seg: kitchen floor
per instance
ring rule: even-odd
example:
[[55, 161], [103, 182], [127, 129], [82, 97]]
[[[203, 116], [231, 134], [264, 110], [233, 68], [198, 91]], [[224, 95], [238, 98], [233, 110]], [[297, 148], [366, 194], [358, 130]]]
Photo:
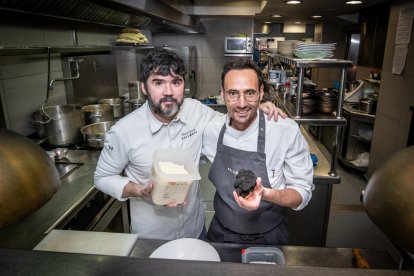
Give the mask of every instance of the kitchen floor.
[[[386, 249], [396, 260], [397, 256], [392, 245], [388, 239], [371, 221], [364, 211], [361, 204], [360, 199], [361, 191], [365, 188], [367, 181], [363, 173], [344, 166], [339, 162], [337, 172], [341, 179], [341, 183], [333, 185], [331, 206], [326, 243], [326, 247], [352, 248], [356, 247], [361, 248], [371, 248]], [[201, 187], [207, 204], [206, 219], [206, 225], [208, 226], [214, 213], [212, 203], [215, 190], [211, 183], [207, 179], [208, 171], [211, 163], [200, 165], [200, 173], [203, 179]], [[318, 145], [323, 153], [330, 161], [330, 155], [323, 145]]]

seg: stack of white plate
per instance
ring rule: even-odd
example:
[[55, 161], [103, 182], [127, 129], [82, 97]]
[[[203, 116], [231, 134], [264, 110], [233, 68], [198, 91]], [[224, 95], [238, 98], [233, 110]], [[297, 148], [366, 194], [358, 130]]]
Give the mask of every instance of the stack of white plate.
[[292, 54], [293, 44], [296, 43], [300, 43], [300, 41], [294, 40], [287, 40], [285, 41], [278, 41], [277, 46], [277, 50], [278, 54], [287, 56], [291, 56]]
[[293, 55], [299, 58], [304, 59], [317, 59], [328, 58], [333, 57], [333, 52], [335, 49], [335, 43], [324, 44], [320, 43], [294, 43], [292, 46], [292, 51]]

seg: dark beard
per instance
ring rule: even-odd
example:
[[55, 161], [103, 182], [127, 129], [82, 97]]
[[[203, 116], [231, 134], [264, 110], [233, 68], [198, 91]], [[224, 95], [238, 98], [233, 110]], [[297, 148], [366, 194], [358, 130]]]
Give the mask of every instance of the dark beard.
[[[173, 96], [167, 96], [160, 99], [158, 104], [157, 104], [153, 101], [151, 97], [148, 97], [148, 101], [150, 108], [155, 114], [159, 114], [163, 116], [169, 116], [167, 117], [173, 116], [178, 113], [183, 102], [178, 102], [178, 100], [177, 99], [172, 97]], [[161, 106], [162, 102], [170, 101], [175, 103], [175, 106], [165, 109], [167, 110], [162, 110]]]

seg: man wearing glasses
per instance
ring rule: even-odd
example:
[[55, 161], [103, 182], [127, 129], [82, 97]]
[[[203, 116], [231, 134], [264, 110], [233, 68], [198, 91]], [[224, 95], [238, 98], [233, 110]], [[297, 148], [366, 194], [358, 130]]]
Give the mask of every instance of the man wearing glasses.
[[[307, 143], [301, 132], [297, 123], [290, 119], [280, 120], [276, 122], [266, 120], [262, 112], [257, 109], [263, 97], [265, 84], [262, 73], [249, 59], [232, 59], [225, 64], [222, 74], [222, 82], [221, 93], [225, 101], [228, 113], [225, 122], [211, 121], [203, 134], [203, 154], [213, 163], [209, 173], [209, 178], [216, 188], [214, 203], [215, 214], [208, 230], [207, 239], [213, 242], [247, 243], [281, 245], [288, 244], [288, 234], [286, 214], [288, 207], [299, 211], [309, 203], [314, 187], [313, 180], [313, 167]], [[255, 188], [246, 197], [240, 196], [236, 193], [233, 184], [238, 173], [242, 169], [252, 171], [257, 178]]]

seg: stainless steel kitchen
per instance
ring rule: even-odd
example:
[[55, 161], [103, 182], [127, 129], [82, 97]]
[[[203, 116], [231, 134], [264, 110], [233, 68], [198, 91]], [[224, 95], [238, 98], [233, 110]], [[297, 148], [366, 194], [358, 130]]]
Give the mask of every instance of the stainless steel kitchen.
[[[196, 0], [81, 0], [51, 1], [16, 0], [0, 2], [0, 255], [1, 275], [104, 275], [108, 274], [145, 275], [237, 275], [244, 273], [255, 275], [414, 275], [414, 184], [414, 50], [411, 40], [414, 12], [414, 1], [397, 0], [327, 1], [244, 0], [238, 1]], [[193, 143], [188, 152], [170, 137], [148, 139], [146, 132], [129, 129], [128, 138], [114, 133], [131, 121], [142, 129], [146, 126], [154, 136], [157, 132], [150, 121], [157, 121], [157, 128], [172, 127], [177, 121], [190, 125], [190, 121], [179, 116], [193, 102], [201, 106], [195, 112], [214, 114], [215, 118], [231, 118], [229, 94], [224, 90], [223, 66], [237, 57], [256, 66], [263, 76], [264, 85], [262, 103], [273, 104], [290, 119], [277, 118], [276, 125], [292, 119], [308, 147], [307, 159], [313, 167], [311, 199], [303, 209], [283, 206], [289, 240], [287, 244], [266, 244], [252, 241], [250, 231], [245, 243], [209, 240], [211, 227], [215, 224], [221, 188], [210, 178], [216, 162], [203, 155], [205, 149]], [[175, 53], [185, 68], [182, 90], [185, 103], [169, 121], [162, 121], [155, 111], [152, 84], [147, 82], [148, 58], [155, 51]], [[136, 201], [149, 202], [153, 208], [139, 210], [144, 224], [152, 224], [150, 216], [163, 217], [172, 212], [181, 230], [162, 238], [135, 228]], [[195, 220], [202, 220], [204, 227], [200, 235], [187, 234], [196, 228], [183, 215], [197, 204], [190, 197], [200, 198], [202, 211]], [[197, 128], [180, 131], [180, 141], [202, 138], [206, 118], [195, 122]], [[111, 157], [111, 152], [126, 148], [128, 161], [123, 165]], [[103, 185], [98, 176], [115, 170], [124, 165], [111, 179], [113, 186]], [[130, 182], [143, 188], [136, 197], [124, 195]], [[246, 90], [243, 98], [237, 93], [236, 104], [249, 102], [250, 91]], [[164, 223], [160, 232], [175, 231], [172, 224]], [[289, 143], [270, 136], [271, 144]], [[286, 167], [281, 176], [287, 183], [289, 178]], [[179, 75], [171, 65], [169, 76]], [[142, 117], [146, 109], [155, 116]], [[276, 172], [267, 169], [270, 181]], [[193, 112], [191, 120], [203, 117]], [[261, 187], [258, 177], [254, 192]], [[161, 85], [162, 76], [153, 83]], [[113, 143], [115, 134], [122, 139]], [[137, 132], [141, 137], [129, 138]], [[253, 197], [252, 189], [246, 200]]]

